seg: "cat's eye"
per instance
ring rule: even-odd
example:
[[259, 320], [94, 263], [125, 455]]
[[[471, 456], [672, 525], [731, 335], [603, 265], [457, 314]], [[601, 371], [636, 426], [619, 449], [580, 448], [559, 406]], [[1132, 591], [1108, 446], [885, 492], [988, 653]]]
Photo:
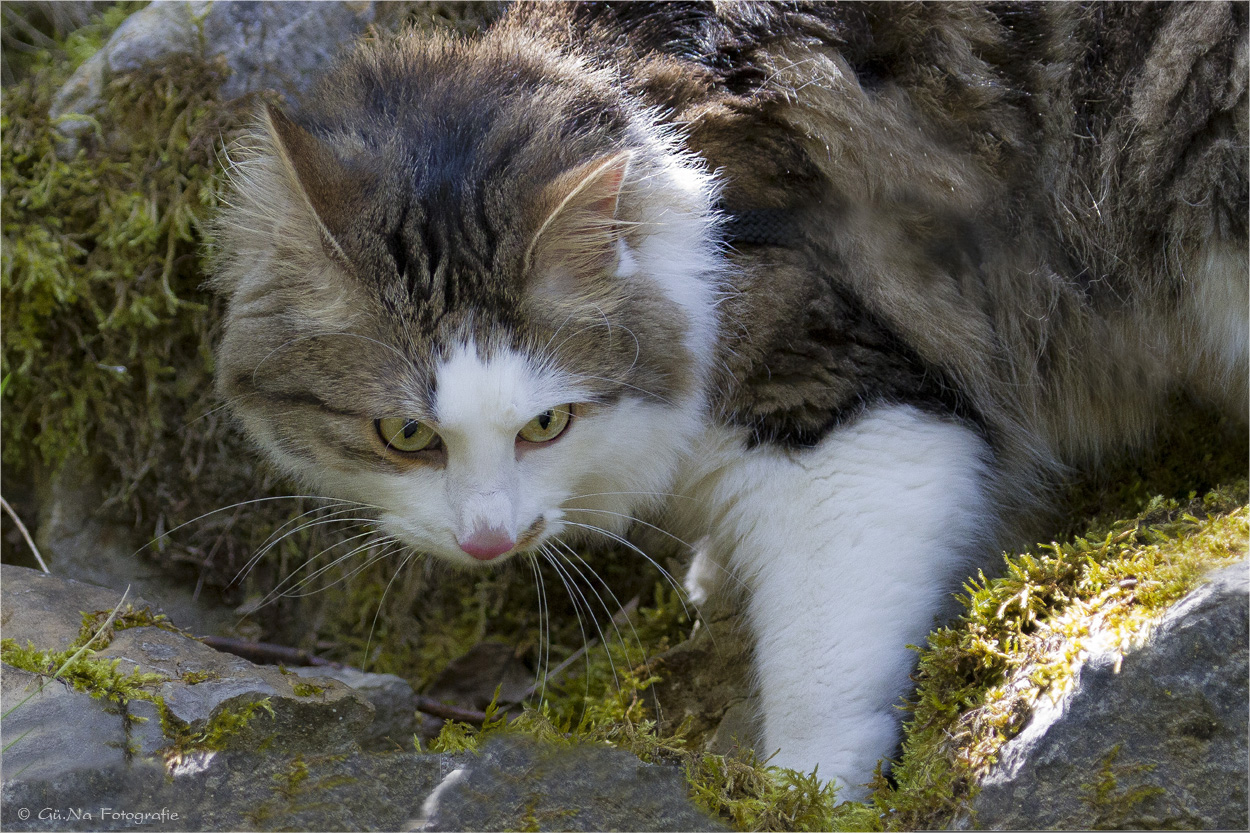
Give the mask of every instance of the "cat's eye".
[[530, 420], [518, 433], [518, 438], [531, 443], [544, 443], [552, 441], [561, 435], [567, 428], [571, 421], [573, 406], [570, 404], [547, 410]]
[[417, 420], [400, 417], [378, 419], [374, 422], [380, 439], [392, 450], [408, 453], [434, 449], [439, 446], [439, 438], [436, 432], [428, 425]]

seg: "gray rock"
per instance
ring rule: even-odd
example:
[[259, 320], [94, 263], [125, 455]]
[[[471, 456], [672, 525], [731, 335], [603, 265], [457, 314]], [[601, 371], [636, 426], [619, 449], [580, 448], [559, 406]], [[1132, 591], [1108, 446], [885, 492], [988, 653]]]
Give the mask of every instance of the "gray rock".
[[374, 720], [367, 733], [358, 738], [362, 745], [371, 746], [378, 742], [394, 749], [394, 744], [410, 745], [412, 736], [418, 731], [420, 722], [416, 711], [418, 698], [411, 685], [404, 679], [392, 674], [367, 673], [351, 667], [316, 666], [290, 667], [290, 672], [315, 681], [317, 677], [337, 680], [367, 698], [374, 708]]
[[[243, 728], [221, 734], [218, 745], [228, 748], [253, 748], [263, 743], [278, 753], [331, 754], [353, 750], [372, 720], [373, 708], [365, 698], [338, 681], [323, 680], [324, 686], [307, 686], [302, 677], [221, 653], [183, 634], [157, 627], [131, 627], [92, 644], [94, 664], [111, 664], [116, 674], [129, 675], [135, 670], [162, 675], [165, 681], [147, 684], [143, 689], [166, 707], [163, 716], [154, 703], [138, 697], [119, 703], [74, 690], [61, 681], [5, 667], [2, 711], [21, 704], [4, 722], [6, 738], [21, 738], [4, 751], [3, 770], [5, 779], [29, 772], [46, 779], [60, 772], [127, 762], [136, 756], [152, 756], [176, 744], [179, 727], [187, 736], [216, 730], [228, 716], [264, 699], [268, 704]], [[6, 637], [45, 651], [63, 651], [78, 640], [84, 613], [111, 610], [120, 594], [6, 564], [0, 570], [0, 605]], [[142, 610], [146, 603], [136, 597], [131, 606]]]
[[366, 698], [336, 680], [320, 680], [318, 685], [300, 685], [305, 679], [274, 666], [258, 666], [169, 631], [149, 627], [124, 630], [97, 657], [120, 660], [119, 669], [124, 673], [136, 667], [166, 675], [172, 679], [157, 690], [168, 711], [168, 715], [186, 724], [191, 731], [202, 731], [218, 713], [264, 699], [272, 711], [259, 714], [245, 731], [230, 735], [230, 747], [249, 748], [263, 742], [277, 752], [331, 754], [353, 750], [372, 722], [373, 708]]
[[[505, 737], [489, 745], [482, 756], [363, 752], [374, 710], [365, 695], [326, 674], [338, 676], [368, 692], [385, 691], [393, 703], [410, 704], [413, 690], [396, 677], [320, 667], [292, 672], [220, 653], [183, 634], [150, 624], [120, 629], [102, 641], [91, 662], [125, 676], [136, 670], [162, 677], [143, 686], [146, 694], [119, 702], [96, 698], [57, 679], [8, 666], [0, 667], [0, 692], [5, 750], [0, 761], [0, 827], [11, 830], [116, 830], [148, 825], [165, 830], [312, 829], [411, 830], [429, 822], [430, 829], [560, 829], [721, 830], [688, 802], [683, 775], [677, 768], [648, 765], [626, 752], [607, 748], [542, 746], [532, 739]], [[0, 575], [0, 605], [6, 635], [44, 650], [63, 650], [78, 641], [83, 611], [111, 610], [119, 593], [5, 564]], [[246, 727], [230, 726], [229, 717], [264, 699], [270, 709], [255, 709]]]
[[[286, 96], [305, 90], [341, 47], [363, 32], [376, 16], [374, 2], [229, 2], [160, 0], [128, 17], [99, 52], [83, 63], [52, 100], [50, 116], [61, 119], [60, 132], [71, 139], [94, 127], [90, 120], [70, 118], [75, 114], [89, 115], [99, 108], [105, 85], [113, 75], [139, 68], [142, 64], [176, 54], [188, 54], [208, 61], [223, 55], [231, 73], [221, 89], [225, 99], [264, 89], [274, 89]], [[64, 146], [67, 154], [77, 150], [73, 140]]]
[[[131, 766], [76, 771], [51, 780], [28, 780], [4, 783], [0, 821], [6, 830], [132, 830], [138, 827], [165, 830], [412, 830], [424, 798], [458, 762], [454, 757], [411, 754], [285, 757], [236, 752], [205, 755], [187, 765], [170, 769], [153, 760], [137, 760]], [[134, 814], [155, 814], [142, 822]]]
[[78, 639], [82, 626], [82, 612], [110, 611], [124, 600], [137, 609], [148, 607], [156, 613], [164, 613], [158, 606], [153, 606], [133, 591], [127, 596], [123, 590], [114, 590], [21, 567], [6, 564], [0, 566], [0, 625], [6, 639], [12, 639], [20, 645], [32, 642], [39, 650], [58, 651], [66, 649]]
[[1114, 654], [1091, 658], [1080, 670], [1075, 686], [1053, 707], [1036, 711], [1023, 732], [1003, 747], [997, 768], [986, 778], [972, 806], [972, 824], [987, 829], [1091, 829], [1108, 828], [1167, 829], [1247, 829], [1247, 717], [1250, 706], [1248, 647], [1250, 600], [1246, 561], [1214, 573], [1210, 583], [1196, 590], [1166, 613], [1146, 646], [1125, 656], [1117, 675]]
[[211, 592], [198, 597], [190, 589], [159, 570], [154, 569], [141, 552], [144, 541], [138, 540], [130, 528], [100, 518], [97, 511], [103, 502], [103, 491], [92, 475], [89, 464], [80, 459], [71, 459], [53, 474], [41, 476], [38, 486], [39, 520], [35, 537], [42, 554], [55, 574], [72, 576], [81, 581], [117, 590], [111, 603], [99, 602], [99, 607], [111, 609], [126, 588], [131, 587], [131, 597], [143, 595], [160, 600], [162, 611], [200, 634], [223, 632], [237, 619], [232, 612], [214, 601]]
[[0, 665], [0, 710], [6, 713], [17, 706], [3, 721], [3, 740], [7, 748], [0, 760], [0, 780], [6, 783], [16, 778], [33, 781], [54, 778], [64, 773], [67, 768], [95, 770], [126, 764], [129, 734], [125, 717], [117, 705], [75, 691], [66, 683], [6, 665]]
[[503, 736], [492, 739], [480, 754], [449, 774], [425, 802], [421, 829], [439, 831], [490, 831], [532, 829], [576, 831], [611, 830], [722, 830], [727, 829], [695, 808], [686, 796], [684, 778], [679, 768], [646, 764], [627, 752], [610, 748], [577, 746], [566, 749], [548, 747], [523, 736]]

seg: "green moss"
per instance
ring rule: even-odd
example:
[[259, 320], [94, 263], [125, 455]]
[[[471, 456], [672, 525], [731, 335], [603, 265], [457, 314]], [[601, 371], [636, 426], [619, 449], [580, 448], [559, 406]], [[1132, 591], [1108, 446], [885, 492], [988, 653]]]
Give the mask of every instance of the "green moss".
[[167, 761], [181, 758], [198, 751], [219, 751], [225, 749], [232, 739], [248, 728], [261, 713], [274, 717], [274, 711], [269, 697], [245, 702], [235, 706], [219, 706], [202, 727], [197, 729], [177, 717], [161, 699], [156, 700], [161, 720], [163, 734], [172, 742], [164, 751]]
[[6, 18], [19, 17], [25, 25], [11, 25], [8, 19], [3, 32], [4, 51], [2, 55], [4, 83], [8, 85], [46, 68], [60, 64], [71, 70], [95, 54], [113, 32], [130, 14], [147, 4], [143, 2], [118, 2], [99, 10], [62, 4], [10, 4], [5, 8]]
[[311, 697], [319, 695], [326, 691], [327, 687], [305, 682], [293, 683], [292, 689], [294, 694], [299, 697]]
[[303, 784], [309, 779], [309, 768], [302, 756], [296, 756], [289, 764], [285, 771], [276, 774], [271, 778], [274, 782], [273, 791], [277, 794], [289, 801], [293, 801], [298, 794]]
[[[114, 611], [108, 610], [82, 612], [82, 625], [73, 646], [82, 646], [94, 637], [94, 650], [101, 650], [111, 644], [116, 632], [138, 627], [153, 627], [187, 636], [186, 632], [172, 625], [164, 614], [156, 614], [148, 607], [136, 608], [129, 603], [114, 615]], [[111, 616], [111, 624], [104, 628]]]
[[693, 801], [711, 815], [743, 830], [828, 830], [834, 817], [835, 791], [815, 776], [769, 766], [745, 750], [734, 756], [711, 755], [690, 750], [683, 727], [661, 734], [652, 715], [652, 703], [645, 694], [660, 678], [644, 661], [632, 668], [622, 664], [604, 667], [613, 660], [643, 658], [638, 645], [667, 646], [675, 625], [683, 629], [686, 615], [676, 596], [660, 592], [661, 606], [641, 609], [636, 616], [637, 643], [615, 643], [590, 661], [586, 673], [557, 689], [578, 691], [577, 695], [559, 694], [536, 707], [526, 707], [516, 719], [506, 720], [494, 703], [487, 709], [487, 719], [481, 728], [458, 722], [447, 722], [428, 750], [448, 753], [477, 752], [482, 742], [494, 734], [508, 732], [522, 733], [552, 746], [586, 743], [607, 745], [631, 752], [644, 761], [683, 767]]
[[19, 470], [33, 463], [31, 453], [53, 467], [71, 454], [107, 453], [117, 463], [135, 463], [135, 452], [160, 443], [168, 423], [150, 417], [169, 413], [172, 402], [185, 400], [197, 386], [191, 379], [177, 379], [175, 368], [208, 377], [212, 366], [203, 348], [207, 334], [206, 308], [198, 292], [196, 230], [216, 200], [212, 175], [215, 135], [224, 125], [214, 94], [224, 77], [220, 69], [180, 58], [148, 71], [113, 78], [104, 94], [112, 117], [105, 120], [121, 137], [107, 144], [92, 139], [68, 162], [57, 157], [57, 131], [47, 114], [51, 92], [71, 65], [50, 68], [5, 93], [1, 165], [4, 185], [3, 268], [4, 370], [14, 375], [4, 426], [4, 461]]
[[87, 650], [75, 657], [81, 646], [74, 645], [62, 651], [40, 651], [30, 641], [23, 647], [11, 639], [0, 640], [0, 662], [43, 676], [53, 676], [67, 683], [77, 690], [122, 706], [135, 699], [154, 700], [152, 689], [168, 681], [169, 677], [159, 673], [143, 672], [137, 665], [125, 674], [118, 669], [123, 659], [100, 659], [94, 650]]
[[835, 791], [832, 785], [822, 783], [818, 776], [765, 765], [747, 750], [732, 756], [710, 755], [692, 755], [685, 767], [692, 800], [712, 816], [720, 818], [739, 830], [783, 830], [812, 831], [831, 830], [834, 822]]
[[[297, 755], [288, 761], [284, 769], [271, 775], [271, 791], [274, 797], [258, 804], [246, 814], [250, 829], [260, 830], [269, 829], [276, 819], [291, 819], [294, 815], [328, 810], [329, 806], [323, 801], [318, 801], [318, 793], [339, 788], [355, 781], [355, 777], [333, 773], [333, 765], [346, 760], [347, 755], [326, 755], [307, 758], [303, 755]], [[331, 774], [316, 776], [314, 772], [331, 770]]]
[[[4, 419], [0, 431], [6, 486], [13, 491], [72, 459], [85, 461], [81, 473], [107, 486], [102, 515], [135, 528], [144, 540], [273, 486], [258, 475], [242, 440], [228, 428], [212, 396], [211, 334], [221, 304], [204, 289], [204, 224], [216, 205], [222, 182], [220, 148], [240, 132], [256, 100], [221, 101], [216, 93], [227, 74], [224, 66], [176, 55], [135, 71], [109, 76], [99, 110], [89, 115], [98, 128], [80, 137], [78, 151], [67, 159], [60, 126], [47, 115], [54, 95], [83, 57], [92, 52], [138, 3], [110, 8], [103, 21], [73, 32], [5, 90], [0, 111], [0, 183], [3, 221], [0, 248], [0, 327], [3, 341]], [[185, 536], [156, 546], [168, 563], [200, 564], [207, 582], [225, 584], [280, 520], [266, 520], [237, 541], [221, 534], [240, 519], [221, 512], [189, 527]]]

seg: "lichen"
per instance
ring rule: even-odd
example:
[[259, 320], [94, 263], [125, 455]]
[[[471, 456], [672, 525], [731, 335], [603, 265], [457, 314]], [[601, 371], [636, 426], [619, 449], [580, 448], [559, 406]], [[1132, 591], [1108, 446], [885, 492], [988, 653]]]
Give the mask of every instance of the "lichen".
[[1152, 764], [1116, 765], [1121, 746], [1117, 743], [1101, 760], [1093, 781], [1083, 787], [1083, 798], [1094, 818], [1093, 829], [1123, 829], [1137, 806], [1150, 798], [1166, 792], [1161, 786], [1145, 784], [1122, 785], [1123, 779], [1136, 780], [1136, 776], [1148, 773], [1156, 767]]

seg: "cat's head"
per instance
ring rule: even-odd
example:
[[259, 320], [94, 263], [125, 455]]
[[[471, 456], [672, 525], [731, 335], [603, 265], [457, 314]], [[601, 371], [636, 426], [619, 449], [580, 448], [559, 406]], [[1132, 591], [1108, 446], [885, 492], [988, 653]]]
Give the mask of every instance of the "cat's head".
[[367, 504], [391, 536], [457, 564], [478, 564], [599, 529], [617, 535], [635, 514], [663, 494], [703, 423], [707, 379], [714, 349], [720, 256], [714, 243], [713, 180], [649, 114], [618, 91], [611, 77], [528, 42], [423, 40], [408, 37], [364, 46], [332, 72], [296, 118], [269, 108], [245, 152], [235, 155], [232, 192], [217, 222], [216, 286], [231, 300], [218, 355], [217, 387], [252, 436], [281, 466], [324, 494]]

